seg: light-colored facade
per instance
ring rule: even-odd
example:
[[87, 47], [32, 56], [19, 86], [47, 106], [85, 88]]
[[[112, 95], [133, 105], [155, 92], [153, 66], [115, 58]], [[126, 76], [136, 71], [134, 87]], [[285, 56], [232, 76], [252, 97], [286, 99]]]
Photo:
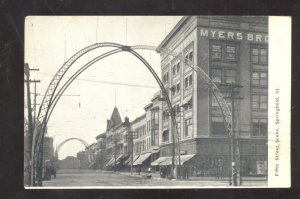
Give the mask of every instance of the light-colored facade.
[[[173, 107], [176, 108], [176, 117], [178, 129], [180, 136], [180, 150], [182, 154], [197, 154], [195, 165], [200, 172], [209, 174], [220, 158], [226, 171], [228, 170], [230, 154], [228, 140], [224, 127], [222, 114], [216, 100], [204, 80], [202, 80], [200, 74], [188, 66], [185, 62], [201, 67], [217, 85], [231, 108], [232, 96], [230, 90], [232, 84], [239, 87], [234, 90], [235, 95], [234, 128], [245, 175], [266, 175], [265, 171], [259, 171], [259, 165], [266, 165], [267, 157], [267, 120], [268, 56], [268, 22], [266, 17], [240, 17], [218, 16], [214, 17], [204, 16], [190, 16], [182, 18], [179, 22], [158, 47], [161, 56], [162, 80], [169, 93]], [[159, 133], [161, 156], [172, 156], [171, 121], [170, 117], [163, 121], [163, 129]], [[171, 50], [176, 57], [164, 53], [162, 49]], [[163, 103], [164, 112], [167, 104]]]

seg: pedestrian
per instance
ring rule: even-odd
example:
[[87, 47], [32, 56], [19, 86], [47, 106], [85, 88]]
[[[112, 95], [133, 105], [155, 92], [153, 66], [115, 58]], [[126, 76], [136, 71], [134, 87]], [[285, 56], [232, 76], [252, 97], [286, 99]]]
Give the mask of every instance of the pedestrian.
[[151, 167], [148, 168], [147, 179], [150, 179], [152, 176], [151, 171]]
[[217, 174], [217, 179], [222, 179], [222, 160], [220, 159], [218, 159], [216, 166], [217, 166], [216, 170]]

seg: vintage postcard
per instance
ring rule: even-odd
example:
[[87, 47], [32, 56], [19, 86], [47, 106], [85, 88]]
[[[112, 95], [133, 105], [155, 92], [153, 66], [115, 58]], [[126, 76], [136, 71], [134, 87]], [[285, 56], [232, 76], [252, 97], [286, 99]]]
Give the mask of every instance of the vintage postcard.
[[81, 189], [88, 188], [111, 189], [128, 189], [135, 188], [148, 189], [205, 188], [270, 188], [291, 186], [290, 134], [291, 84], [291, 17], [247, 16], [28, 16], [25, 21], [24, 102], [24, 187], [30, 189], [44, 188]]

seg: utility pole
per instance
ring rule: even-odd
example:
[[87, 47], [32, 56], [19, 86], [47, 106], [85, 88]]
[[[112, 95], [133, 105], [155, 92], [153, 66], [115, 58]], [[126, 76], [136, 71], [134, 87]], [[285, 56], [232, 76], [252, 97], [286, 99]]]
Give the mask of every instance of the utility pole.
[[[241, 171], [240, 164], [240, 159], [238, 156], [238, 162], [237, 159], [237, 154], [239, 157], [239, 147], [236, 142], [235, 127], [235, 101], [236, 99], [240, 100], [244, 98], [237, 96], [236, 97], [236, 93], [239, 93], [239, 91], [235, 89], [243, 87], [232, 82], [230, 85], [226, 84], [222, 84], [222, 86], [229, 86], [230, 92], [230, 96], [228, 97], [224, 97], [226, 100], [226, 98], [231, 100], [232, 123], [232, 134], [230, 137], [230, 145], [229, 143], [230, 153], [231, 165], [229, 181], [230, 185], [236, 186], [238, 185], [237, 181], [238, 177], [238, 174], [240, 178], [240, 182], [241, 182], [240, 169]], [[237, 152], [238, 150], [238, 154]]]
[[33, 126], [35, 126], [36, 122], [36, 104], [37, 106], [36, 100], [38, 93], [36, 91], [36, 83], [40, 83], [40, 80], [33, 80], [34, 86], [34, 115]]
[[[24, 71], [26, 77], [25, 81], [27, 89], [27, 97], [28, 115], [28, 139], [26, 143], [28, 148], [28, 151], [25, 152], [27, 153], [26, 157], [28, 157], [28, 160], [26, 160], [27, 165], [29, 166], [28, 175], [28, 180], [30, 183], [32, 187], [33, 183], [33, 176], [31, 175], [35, 175], [31, 172], [31, 168], [33, 163], [31, 162], [32, 158], [32, 152], [31, 152], [33, 140], [33, 133], [35, 122], [35, 115], [34, 118], [34, 124], [33, 122], [32, 113], [31, 102], [30, 83], [35, 83], [35, 84], [40, 82], [40, 80], [30, 80], [30, 71], [37, 71], [40, 69], [30, 69], [28, 64], [26, 63], [25, 62]], [[34, 102], [34, 106], [36, 106], [36, 99]], [[36, 85], [35, 87], [35, 93], [36, 91]]]
[[117, 154], [117, 147], [118, 139], [116, 138], [115, 137], [113, 141], [114, 143], [114, 172], [116, 172], [116, 160], [117, 156], [116, 158]]
[[131, 154], [131, 176], [133, 172], [133, 139], [136, 139], [136, 136], [132, 130], [129, 130], [128, 133], [128, 137], [131, 148], [131, 152], [130, 150]]

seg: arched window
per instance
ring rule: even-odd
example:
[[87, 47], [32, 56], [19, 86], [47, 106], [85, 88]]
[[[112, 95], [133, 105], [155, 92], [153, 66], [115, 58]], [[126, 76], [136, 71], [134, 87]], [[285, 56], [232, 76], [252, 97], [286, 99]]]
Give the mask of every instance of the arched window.
[[169, 140], [169, 130], [164, 130], [162, 134], [162, 141], [164, 142], [168, 142]]

